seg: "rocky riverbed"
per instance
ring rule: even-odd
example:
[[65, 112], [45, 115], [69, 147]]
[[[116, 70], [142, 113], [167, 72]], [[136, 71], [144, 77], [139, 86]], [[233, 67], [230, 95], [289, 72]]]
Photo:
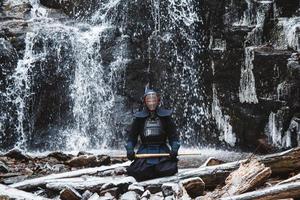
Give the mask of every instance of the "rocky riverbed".
[[[84, 152], [78, 152], [76, 155], [62, 152], [53, 152], [42, 155], [27, 154], [17, 149], [14, 149], [5, 153], [0, 156], [0, 198], [27, 199], [96, 200], [105, 199], [109, 200], [116, 199], [128, 200], [141, 199], [180, 199], [184, 200], [189, 199], [217, 199], [228, 196], [222, 192], [223, 188], [231, 187], [232, 193], [229, 195], [232, 196], [273, 186], [288, 178], [298, 174], [300, 165], [299, 160], [300, 148], [277, 154], [262, 156], [258, 156], [251, 154], [243, 154], [232, 152], [224, 152], [220, 155], [221, 150], [209, 149], [201, 152], [202, 155], [191, 158], [186, 157], [182, 158], [179, 157], [179, 173], [173, 176], [138, 182], [132, 177], [126, 176], [126, 167], [131, 164], [126, 158], [114, 155], [111, 157], [106, 155], [102, 155]], [[239, 189], [245, 184], [251, 184], [243, 189]], [[219, 158], [208, 157], [214, 155], [219, 155]], [[241, 180], [241, 172], [245, 177]], [[253, 174], [261, 174], [258, 176], [253, 176]], [[296, 184], [299, 179], [296, 177]], [[232, 179], [237, 179], [234, 183]], [[250, 182], [248, 179], [254, 179]], [[250, 173], [251, 170], [256, 172]]]

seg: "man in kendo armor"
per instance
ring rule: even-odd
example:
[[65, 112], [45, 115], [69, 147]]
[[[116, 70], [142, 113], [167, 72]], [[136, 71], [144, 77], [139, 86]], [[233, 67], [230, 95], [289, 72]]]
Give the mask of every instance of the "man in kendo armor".
[[[173, 175], [178, 172], [177, 164], [178, 160], [177, 158], [178, 150], [180, 146], [178, 133], [177, 133], [175, 124], [171, 118], [172, 111], [159, 107], [160, 97], [154, 90], [146, 89], [143, 99], [145, 105], [142, 111], [139, 111], [134, 114], [135, 118], [130, 129], [126, 146], [128, 160], [135, 160], [127, 169], [128, 175], [133, 176], [137, 181], [141, 181], [154, 178]], [[136, 158], [134, 148], [137, 143], [138, 138], [140, 136], [141, 144], [137, 152], [139, 154], [150, 154], [169, 153], [170, 157], [144, 158]], [[167, 140], [170, 147], [167, 146]]]

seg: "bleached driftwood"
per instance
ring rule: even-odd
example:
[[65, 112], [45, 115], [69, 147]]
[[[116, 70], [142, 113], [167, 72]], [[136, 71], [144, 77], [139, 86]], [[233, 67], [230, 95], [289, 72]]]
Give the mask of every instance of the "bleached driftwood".
[[222, 198], [220, 199], [223, 200], [254, 200], [252, 199], [259, 200], [271, 200], [278, 199], [291, 198], [295, 198], [300, 196], [300, 182], [294, 182], [296, 183], [291, 183], [280, 185], [278, 185], [255, 191], [246, 193], [239, 195]]
[[288, 183], [296, 182], [300, 182], [300, 173], [294, 176], [279, 183], [277, 184], [280, 185]]
[[12, 187], [24, 190], [35, 188], [35, 187], [40, 186], [46, 185], [48, 182], [46, 181], [58, 179], [69, 178], [77, 177], [85, 175], [93, 175], [107, 170], [111, 170], [120, 167], [124, 167], [129, 166], [131, 162], [129, 161], [127, 162], [113, 165], [109, 166], [103, 166], [91, 168], [82, 169], [73, 171], [56, 174], [52, 174], [47, 176], [27, 180], [17, 183], [10, 185]]
[[[154, 179], [146, 181], [140, 183], [143, 187], [152, 184], [161, 185], [166, 182], [177, 182], [184, 179], [194, 177], [200, 177], [205, 183], [205, 187], [208, 188], [215, 187], [224, 181], [229, 174], [240, 166], [240, 164], [245, 162], [248, 160], [240, 160], [242, 161], [237, 161], [223, 164], [214, 166], [201, 167], [193, 170], [180, 172], [173, 176]], [[264, 163], [266, 167], [270, 167], [272, 171], [272, 175], [274, 174], [287, 173], [296, 170], [300, 168], [300, 147], [292, 149], [279, 153], [277, 153], [264, 156], [257, 157], [256, 159], [260, 162]]]
[[216, 189], [212, 192], [205, 195], [204, 197], [200, 198], [201, 199], [206, 199], [204, 200], [213, 199], [221, 199], [219, 198], [224, 197], [231, 196], [241, 194], [251, 190], [252, 189], [259, 186], [264, 183], [271, 174], [271, 170], [269, 167], [265, 167], [264, 164], [261, 163], [256, 160], [252, 160], [248, 163], [242, 164], [241, 165], [238, 169], [234, 171], [226, 178], [225, 182], [225, 186], [219, 189], [218, 188]]
[[41, 197], [28, 192], [25, 192], [8, 186], [0, 184], [0, 199], [6, 199], [3, 197], [9, 197], [9, 199], [14, 199], [31, 200], [48, 200], [48, 198]]
[[129, 185], [137, 181], [133, 177], [117, 176], [115, 177], [87, 177], [67, 178], [63, 179], [47, 180], [46, 183], [46, 188], [59, 191], [64, 189], [68, 187], [74, 188], [75, 190], [82, 191], [87, 191], [85, 190], [94, 191], [98, 191], [106, 189], [111, 187], [115, 187], [121, 185], [125, 185], [125, 184]]

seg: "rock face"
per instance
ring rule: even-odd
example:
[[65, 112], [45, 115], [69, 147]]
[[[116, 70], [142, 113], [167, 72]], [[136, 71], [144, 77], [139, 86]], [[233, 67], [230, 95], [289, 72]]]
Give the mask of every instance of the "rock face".
[[29, 149], [61, 149], [74, 150], [120, 146], [124, 141], [127, 126], [131, 123], [131, 110], [140, 107], [140, 97], [147, 84], [163, 93], [162, 105], [174, 108], [174, 115], [183, 143], [188, 145], [209, 144], [250, 149], [268, 150], [274, 148], [287, 148], [300, 145], [299, 126], [300, 109], [299, 96], [300, 6], [298, 0], [252, 1], [237, 1], [214, 0], [188, 1], [184, 2], [139, 0], [135, 1], [60, 0], [20, 1], [5, 0], [0, 3], [0, 111], [0, 140], [4, 150], [16, 146]]
[[[231, 144], [232, 140], [226, 140], [226, 136], [236, 135], [235, 145], [245, 148], [255, 148], [259, 145], [260, 151], [272, 148], [281, 148], [290, 147], [299, 144], [286, 142], [296, 140], [290, 138], [288, 130], [293, 118], [299, 115], [299, 97], [292, 94], [299, 94], [299, 85], [297, 80], [290, 75], [290, 66], [299, 65], [299, 58], [296, 58], [299, 42], [298, 21], [299, 15], [298, 10], [300, 5], [298, 1], [290, 1], [288, 5], [280, 1], [233, 1], [229, 2], [223, 1], [206, 1], [208, 16], [206, 20], [210, 35], [211, 67], [214, 71], [215, 98], [221, 111], [213, 112], [217, 121], [218, 129], [225, 135], [221, 138], [226, 143]], [[258, 142], [261, 138], [269, 147]], [[278, 112], [282, 113], [279, 117], [275, 117]]]

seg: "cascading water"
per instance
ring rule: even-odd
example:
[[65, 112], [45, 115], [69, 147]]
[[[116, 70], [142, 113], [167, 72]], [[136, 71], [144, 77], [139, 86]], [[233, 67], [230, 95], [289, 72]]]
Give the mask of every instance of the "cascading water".
[[[207, 107], [204, 103], [204, 88], [200, 81], [205, 65], [201, 57], [205, 49], [204, 44], [204, 31], [201, 31], [201, 17], [196, 11], [199, 6], [196, 1], [188, 0], [181, 1], [171, 0], [165, 2], [156, 0], [152, 2], [153, 11], [152, 15], [155, 22], [155, 30], [151, 36], [155, 35], [155, 43], [151, 37], [150, 51], [154, 52], [151, 60], [156, 60], [159, 62], [165, 58], [169, 58], [166, 70], [166, 76], [162, 78], [162, 84], [157, 86], [162, 90], [163, 96], [167, 96], [174, 111], [175, 120], [176, 120], [181, 134], [183, 143], [188, 144], [197, 144], [201, 139], [201, 130], [203, 129], [209, 114]], [[168, 48], [167, 52], [160, 50], [160, 54], [158, 49]], [[161, 7], [166, 8], [160, 10]]]
[[[112, 14], [107, 13], [117, 6], [119, 1], [110, 1], [103, 3], [101, 10], [95, 13], [90, 21], [76, 22], [69, 21], [62, 22], [48, 17], [47, 9], [42, 7], [37, 0], [31, 0], [32, 9], [30, 21], [32, 26], [26, 36], [25, 43], [26, 45], [23, 58], [19, 60], [15, 72], [11, 77], [12, 83], [7, 94], [9, 100], [16, 108], [16, 112], [17, 122], [15, 126], [15, 131], [17, 135], [15, 146], [25, 148], [37, 142], [39, 136], [41, 141], [47, 139], [37, 135], [35, 132], [37, 118], [32, 114], [40, 107], [34, 107], [36, 101], [41, 101], [37, 88], [47, 86], [49, 91], [40, 91], [43, 92], [49, 92], [49, 99], [51, 99], [51, 85], [64, 83], [59, 86], [64, 94], [62, 97], [69, 96], [71, 102], [71, 108], [63, 107], [66, 105], [59, 105], [59, 109], [70, 109], [71, 115], [71, 119], [59, 119], [59, 123], [52, 123], [48, 128], [56, 127], [49, 139], [56, 140], [44, 147], [52, 149], [60, 148], [72, 150], [72, 149], [105, 148], [112, 141], [111, 137], [113, 133], [113, 120], [112, 114], [115, 104], [116, 92], [115, 88], [116, 80], [123, 69], [127, 59], [123, 59], [124, 46], [120, 45], [113, 53], [113, 58], [110, 63], [104, 63], [102, 56], [103, 48], [107, 39], [107, 35], [114, 33], [115, 29]], [[53, 80], [52, 76], [57, 78], [61, 77], [64, 81], [58, 80]], [[47, 119], [51, 120], [51, 116], [47, 116]]]
[[14, 73], [11, 78], [13, 81], [13, 85], [9, 89], [7, 95], [10, 101], [15, 105], [16, 109], [17, 119], [16, 128], [16, 132], [18, 135], [18, 139], [16, 143], [16, 147], [21, 147], [23, 148], [27, 140], [26, 132], [24, 123], [28, 123], [26, 114], [27, 110], [26, 106], [27, 100], [32, 94], [30, 90], [31, 88], [32, 80], [30, 76], [33, 67], [35, 62], [43, 57], [43, 53], [39, 54], [34, 54], [33, 49], [35, 33], [27, 33], [25, 40], [26, 44], [25, 51], [23, 59], [18, 61], [17, 67]]
[[235, 146], [237, 139], [235, 134], [232, 129], [232, 127], [230, 123], [230, 116], [223, 114], [222, 110], [221, 109], [219, 100], [217, 96], [217, 92], [214, 84], [213, 87], [213, 96], [212, 111], [212, 115], [216, 121], [217, 127], [221, 133], [219, 137], [220, 141], [224, 141], [230, 145], [231, 147]]
[[244, 66], [241, 69], [241, 75], [239, 93], [239, 98], [241, 103], [258, 103], [258, 101], [256, 93], [255, 80], [254, 76], [253, 71], [254, 49], [253, 47], [246, 47], [245, 50], [245, 62]]

